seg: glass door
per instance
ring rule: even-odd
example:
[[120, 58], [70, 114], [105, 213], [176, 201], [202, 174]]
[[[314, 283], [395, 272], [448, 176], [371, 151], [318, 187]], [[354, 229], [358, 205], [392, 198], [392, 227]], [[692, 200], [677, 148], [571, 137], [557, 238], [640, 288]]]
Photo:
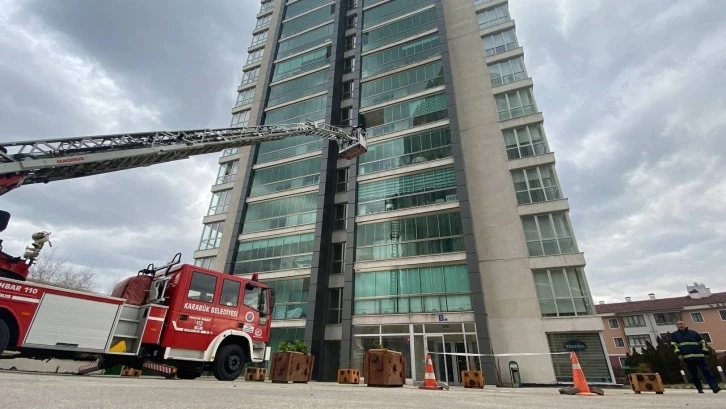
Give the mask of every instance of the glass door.
[[[447, 351], [446, 345], [443, 334], [425, 334], [425, 339], [426, 353], [430, 352], [434, 371], [437, 380], [447, 382], [449, 378], [451, 356], [440, 354]], [[425, 372], [425, 365], [424, 367], [424, 374]]]

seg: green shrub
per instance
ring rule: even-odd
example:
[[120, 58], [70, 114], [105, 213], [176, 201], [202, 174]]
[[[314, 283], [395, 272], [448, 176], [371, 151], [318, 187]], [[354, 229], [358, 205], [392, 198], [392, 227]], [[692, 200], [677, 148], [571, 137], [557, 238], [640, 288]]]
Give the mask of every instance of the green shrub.
[[309, 352], [307, 345], [301, 340], [295, 340], [291, 342], [286, 342], [284, 341], [279, 344], [278, 352], [297, 352], [305, 354], [308, 354]]

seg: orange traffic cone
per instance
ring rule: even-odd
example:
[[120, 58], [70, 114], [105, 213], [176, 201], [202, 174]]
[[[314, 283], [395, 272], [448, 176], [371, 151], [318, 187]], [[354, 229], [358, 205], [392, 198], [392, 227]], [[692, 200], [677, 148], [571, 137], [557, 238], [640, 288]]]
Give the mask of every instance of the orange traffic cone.
[[597, 396], [597, 394], [591, 392], [588, 385], [583, 372], [576, 354], [573, 352], [571, 352], [571, 357], [573, 373], [573, 377], [574, 387], [578, 388], [579, 392], [575, 395], [593, 396]]
[[441, 390], [444, 388], [438, 385], [434, 371], [432, 361], [429, 353], [427, 353], [426, 360], [424, 381], [423, 385], [420, 386], [419, 389], [437, 390]]

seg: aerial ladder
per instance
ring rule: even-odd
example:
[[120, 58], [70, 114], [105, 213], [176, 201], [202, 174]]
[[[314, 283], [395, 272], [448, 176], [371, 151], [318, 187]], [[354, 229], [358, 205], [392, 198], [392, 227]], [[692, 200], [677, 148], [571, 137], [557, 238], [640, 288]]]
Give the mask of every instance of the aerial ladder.
[[0, 196], [23, 185], [52, 182], [154, 165], [219, 151], [297, 136], [312, 135], [335, 141], [339, 149], [339, 156], [346, 159], [353, 159], [367, 151], [364, 127], [353, 127], [349, 131], [322, 123], [306, 122], [307, 123], [174, 131], [162, 131], [28, 141], [0, 142]]
[[[313, 135], [337, 142], [339, 158], [354, 159], [367, 151], [365, 127], [359, 126], [347, 130], [330, 125], [308, 121], [304, 123], [174, 131], [161, 131], [67, 138], [10, 142], [0, 142], [0, 196], [20, 186], [78, 178], [165, 163], [205, 154], [298, 136], [308, 136]], [[39, 232], [32, 235], [33, 243], [27, 248], [23, 257], [14, 257], [2, 252], [2, 240], [0, 240], [0, 276], [24, 280], [43, 245], [50, 240], [50, 232]], [[0, 232], [5, 229], [10, 215], [0, 209]]]

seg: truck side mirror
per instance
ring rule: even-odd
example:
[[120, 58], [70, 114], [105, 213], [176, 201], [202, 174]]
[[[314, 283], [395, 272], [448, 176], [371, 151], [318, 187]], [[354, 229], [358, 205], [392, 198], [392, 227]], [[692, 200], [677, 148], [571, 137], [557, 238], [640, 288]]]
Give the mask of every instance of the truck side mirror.
[[6, 229], [9, 222], [10, 216], [11, 216], [9, 212], [0, 210], [0, 232], [4, 231]]

